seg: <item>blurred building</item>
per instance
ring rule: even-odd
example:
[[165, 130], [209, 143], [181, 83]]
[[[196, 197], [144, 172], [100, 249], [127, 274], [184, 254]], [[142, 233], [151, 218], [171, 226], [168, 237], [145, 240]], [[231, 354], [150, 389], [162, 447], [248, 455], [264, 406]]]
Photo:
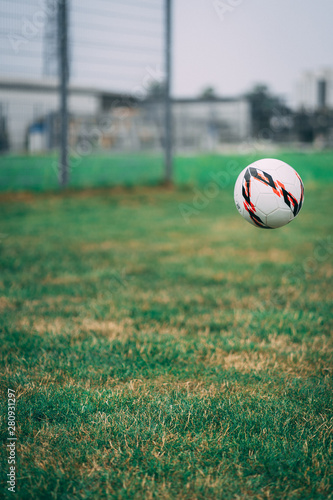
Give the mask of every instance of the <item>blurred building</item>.
[[213, 100], [207, 99], [178, 99], [174, 101], [173, 111], [175, 126], [175, 146], [181, 149], [188, 147], [197, 147], [201, 149], [214, 151], [224, 144], [239, 142], [243, 141], [251, 136], [251, 118], [250, 105], [247, 99], [240, 97], [241, 98], [217, 98]]
[[[172, 108], [173, 118], [173, 137], [175, 150], [182, 151], [213, 151], [218, 152], [225, 144], [238, 143], [250, 137], [251, 131], [251, 119], [250, 106], [247, 100], [241, 97], [237, 98], [195, 99], [174, 99]], [[164, 106], [162, 102], [148, 100], [142, 104], [140, 118], [149, 137], [159, 139], [159, 145], [163, 144], [163, 132]]]
[[[160, 150], [164, 142], [164, 103], [160, 100], [139, 100], [124, 94], [108, 92], [100, 89], [75, 86], [70, 86], [69, 98], [70, 121], [69, 128], [69, 144], [71, 148], [88, 149], [94, 148], [121, 151]], [[60, 136], [58, 113], [59, 99], [56, 79], [39, 80], [13, 79], [0, 79], [0, 133], [3, 137], [0, 146], [2, 150], [35, 152], [51, 150], [58, 146]], [[239, 142], [249, 137], [251, 133], [251, 118], [250, 105], [245, 98], [217, 98], [213, 99], [174, 99], [173, 104], [173, 133], [176, 150], [218, 151], [223, 144]]]
[[329, 108], [333, 109], [333, 68], [329, 68], [321, 71], [307, 71], [302, 74], [297, 84], [296, 93], [296, 109], [303, 109], [307, 111], [315, 111], [320, 109]]
[[[8, 139], [8, 143], [10, 151], [21, 151], [27, 149], [33, 151], [53, 149], [55, 140], [53, 127], [54, 125], [54, 117], [59, 107], [58, 84], [56, 79], [30, 79], [0, 78], [0, 117]], [[70, 87], [69, 100], [69, 110], [75, 115], [96, 115], [101, 109], [101, 105], [106, 98], [115, 100], [119, 98], [119, 94], [104, 93], [95, 89], [76, 86]]]

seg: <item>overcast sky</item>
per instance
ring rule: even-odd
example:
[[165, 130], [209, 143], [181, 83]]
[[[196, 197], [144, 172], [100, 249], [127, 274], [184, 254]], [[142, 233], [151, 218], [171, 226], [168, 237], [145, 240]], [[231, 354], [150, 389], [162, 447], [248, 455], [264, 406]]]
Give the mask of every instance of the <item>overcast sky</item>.
[[[178, 95], [196, 94], [198, 90], [211, 83], [221, 95], [231, 95], [243, 92], [257, 82], [267, 82], [273, 90], [291, 97], [299, 74], [304, 70], [315, 70], [325, 67], [333, 67], [333, 0], [225, 0], [218, 2], [211, 0], [174, 0], [174, 92]], [[222, 8], [213, 7], [219, 3]]]
[[[194, 96], [211, 84], [221, 96], [233, 96], [247, 91], [257, 82], [267, 83], [273, 91], [284, 96], [292, 104], [297, 80], [303, 70], [314, 71], [333, 66], [333, 0], [173, 0], [173, 81], [172, 88], [174, 96]], [[147, 67], [154, 68], [163, 65], [163, 10], [164, 0], [93, 0], [69, 0], [71, 7], [71, 74], [76, 83], [129, 92], [139, 88], [147, 75]], [[0, 0], [0, 75], [14, 74], [20, 76], [37, 77], [42, 75], [45, 26], [36, 28], [20, 45], [18, 50], [14, 50], [8, 35], [21, 37], [29, 23], [34, 23], [46, 0]]]

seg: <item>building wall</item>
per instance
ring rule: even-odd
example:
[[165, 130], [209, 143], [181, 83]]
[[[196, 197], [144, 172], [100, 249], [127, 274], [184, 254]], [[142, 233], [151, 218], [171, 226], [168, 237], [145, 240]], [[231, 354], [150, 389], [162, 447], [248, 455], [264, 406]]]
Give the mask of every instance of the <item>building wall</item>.
[[215, 134], [217, 142], [239, 141], [243, 140], [249, 136], [251, 127], [250, 108], [249, 103], [244, 99], [237, 99], [228, 101], [175, 102], [174, 107], [174, 117], [179, 129], [177, 134], [180, 136], [185, 134], [184, 128], [184, 121], [191, 129], [195, 123], [199, 129], [197, 133], [213, 137]]
[[[218, 151], [221, 145], [233, 142], [240, 142], [251, 137], [251, 116], [249, 103], [244, 99], [238, 99], [206, 101], [190, 99], [186, 100], [174, 100], [173, 107], [173, 133], [175, 148], [177, 150]], [[150, 136], [150, 142], [162, 144], [164, 133], [164, 111], [163, 104], [153, 103], [147, 103], [142, 110], [140, 118], [147, 132], [147, 143]]]
[[[24, 90], [4, 88], [0, 88], [0, 111], [2, 115], [6, 117], [7, 130], [9, 138], [10, 149], [14, 151], [19, 151], [25, 149], [27, 132], [29, 127], [37, 121], [51, 113], [57, 111], [59, 107], [59, 99], [57, 90]], [[93, 94], [81, 93], [78, 91], [69, 95], [69, 109], [71, 113], [86, 114], [96, 114], [99, 109], [100, 100], [98, 94]]]
[[333, 109], [333, 68], [320, 71], [308, 71], [303, 73], [299, 79], [296, 89], [296, 105], [297, 109], [303, 108], [309, 111], [315, 111], [320, 107], [318, 87], [320, 81], [326, 81], [326, 106]]
[[[161, 150], [164, 142], [164, 102], [157, 102], [125, 103], [121, 105], [121, 96], [116, 97], [93, 89], [72, 89], [69, 98], [69, 110], [71, 115], [69, 144], [72, 149], [88, 140], [95, 147], [120, 151]], [[251, 116], [249, 103], [243, 98], [211, 100], [180, 99], [173, 101], [173, 136], [176, 150], [217, 151], [220, 145], [231, 142], [239, 142], [249, 137], [251, 132]], [[11, 86], [0, 81], [0, 116], [5, 116], [10, 151], [41, 151], [57, 145], [59, 136], [59, 120], [51, 116], [59, 109], [59, 97], [55, 84], [51, 85], [43, 82], [21, 83]], [[105, 111], [103, 104], [107, 95], [118, 104]], [[109, 121], [111, 126], [105, 127], [98, 124]]]

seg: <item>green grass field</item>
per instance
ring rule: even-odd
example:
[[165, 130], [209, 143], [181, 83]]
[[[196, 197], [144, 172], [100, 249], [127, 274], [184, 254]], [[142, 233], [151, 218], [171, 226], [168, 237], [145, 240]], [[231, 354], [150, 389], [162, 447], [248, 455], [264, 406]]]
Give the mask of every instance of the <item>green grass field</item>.
[[[140, 185], [149, 186], [157, 185], [163, 181], [163, 158], [158, 155], [138, 154], [134, 156], [114, 154], [110, 156], [93, 155], [81, 157], [71, 157], [70, 162], [70, 187], [76, 189], [111, 186], [123, 186], [128, 188]], [[26, 189], [37, 191], [58, 190], [58, 164], [56, 156], [19, 156], [0, 156], [0, 191], [20, 191]], [[222, 157], [218, 155], [202, 156], [184, 156], [175, 158], [175, 171], [174, 180], [176, 185], [185, 186], [198, 184], [203, 186], [211, 180], [210, 173], [223, 171], [231, 175], [232, 180], [236, 177], [236, 173], [250, 163], [265, 156], [255, 152], [247, 155], [231, 155]], [[279, 152], [277, 156], [299, 170], [305, 181], [315, 180], [326, 182], [328, 178], [333, 181], [333, 168], [331, 168], [333, 157], [333, 152], [311, 153], [289, 152]]]
[[[0, 180], [8, 179], [0, 196], [0, 279], [2, 420], [1, 441], [7, 443], [7, 389], [16, 390], [16, 497], [24, 499], [324, 499], [333, 498], [332, 437], [332, 240], [333, 153], [279, 155], [297, 169], [305, 181], [305, 204], [297, 220], [279, 230], [265, 231], [252, 227], [239, 216], [233, 204], [233, 184], [238, 173], [253, 158], [241, 157], [176, 158], [175, 188], [159, 187], [162, 172], [158, 159], [137, 157], [132, 171], [130, 158], [91, 158], [90, 178], [83, 175], [89, 168], [89, 160], [72, 172], [72, 189], [62, 193], [56, 191], [56, 175], [50, 177], [49, 159], [0, 158]], [[7, 490], [8, 448], [2, 447], [1, 497], [10, 498], [14, 495]], [[223, 185], [207, 198], [212, 175], [222, 173]], [[86, 185], [100, 186], [104, 170], [104, 183], [124, 187], [77, 189]], [[28, 184], [35, 191], [13, 193]], [[34, 167], [40, 174], [28, 174]]]

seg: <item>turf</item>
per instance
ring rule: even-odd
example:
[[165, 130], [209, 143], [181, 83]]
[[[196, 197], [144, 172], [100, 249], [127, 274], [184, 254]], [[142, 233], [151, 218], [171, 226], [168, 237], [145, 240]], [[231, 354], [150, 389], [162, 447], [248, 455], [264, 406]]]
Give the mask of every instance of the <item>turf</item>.
[[[251, 162], [266, 156], [278, 157], [290, 164], [301, 173], [306, 181], [318, 179], [324, 182], [329, 179], [333, 181], [333, 170], [326, 167], [332, 163], [332, 151], [314, 152], [271, 152], [264, 155], [254, 148], [252, 153], [241, 155], [176, 156], [175, 161], [175, 171], [174, 180], [176, 185], [187, 186], [193, 184], [203, 185], [211, 180], [211, 174], [223, 172], [225, 182]], [[142, 153], [134, 155], [114, 154], [110, 156], [103, 155], [75, 156], [70, 157], [70, 188], [84, 188], [114, 186], [134, 187], [140, 185], [145, 186], [159, 185], [163, 179], [163, 156]], [[58, 189], [58, 161], [56, 156], [34, 156], [0, 156], [0, 191], [18, 191], [27, 189], [37, 191]]]
[[[0, 234], [1, 386], [3, 390], [1, 440], [6, 443], [7, 388], [16, 390], [17, 452], [17, 498], [102, 499], [332, 499], [332, 341], [331, 337], [332, 261], [333, 250], [331, 204], [333, 191], [330, 153], [315, 155], [292, 154], [305, 181], [305, 203], [297, 220], [277, 231], [258, 230], [241, 219], [233, 205], [232, 190], [235, 175], [249, 158], [177, 159], [176, 180], [181, 187], [171, 189], [155, 186], [69, 191], [65, 193], [3, 193], [0, 199], [1, 229]], [[6, 489], [8, 451], [2, 446], [2, 494], [5, 499], [13, 494]], [[228, 175], [220, 176], [221, 186], [213, 188], [211, 174], [221, 171]]]

